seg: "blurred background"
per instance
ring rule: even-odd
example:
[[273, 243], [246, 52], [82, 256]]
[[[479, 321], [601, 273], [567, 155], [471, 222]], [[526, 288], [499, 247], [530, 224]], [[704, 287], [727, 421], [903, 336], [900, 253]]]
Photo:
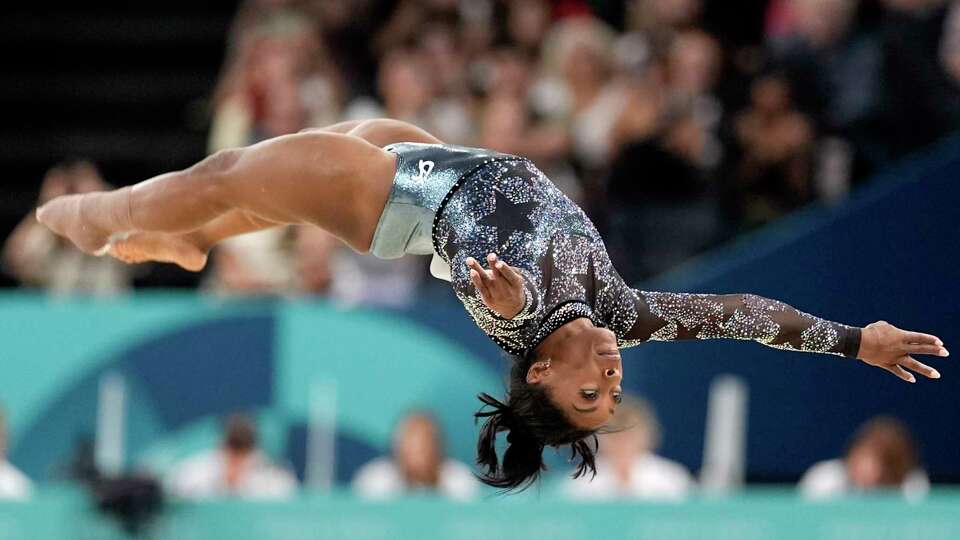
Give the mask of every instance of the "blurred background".
[[96, 0], [60, 10], [9, 2], [0, 17], [3, 193], [0, 202], [0, 539], [246, 538], [579, 538], [615, 534], [630, 538], [960, 538], [959, 371], [951, 359], [933, 360], [944, 379], [911, 385], [848, 360], [774, 351], [748, 343], [650, 344], [624, 352], [628, 400], [614, 420], [621, 432], [601, 437], [599, 476], [591, 483], [570, 480], [564, 454], [553, 455], [544, 484], [521, 495], [499, 498], [472, 477], [477, 392], [502, 393], [507, 360], [468, 319], [446, 283], [429, 278], [427, 259], [378, 260], [354, 254], [321, 230], [288, 227], [240, 237], [216, 247], [206, 271], [195, 275], [167, 265], [129, 265], [85, 256], [34, 223], [33, 208], [57, 195], [108, 189], [188, 166], [212, 152], [343, 120], [392, 116], [422, 126], [447, 142], [527, 155], [596, 222], [623, 277], [640, 289], [756, 293], [859, 327], [878, 319], [940, 336], [948, 347], [960, 347], [960, 213], [960, 0], [287, 0], [127, 2]]

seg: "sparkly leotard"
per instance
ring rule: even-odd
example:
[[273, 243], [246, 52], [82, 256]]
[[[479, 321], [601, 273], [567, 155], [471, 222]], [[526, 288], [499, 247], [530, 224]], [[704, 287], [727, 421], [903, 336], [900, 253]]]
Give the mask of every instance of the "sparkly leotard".
[[[444, 190], [442, 198], [434, 193], [432, 236], [433, 250], [450, 266], [452, 288], [478, 326], [508, 353], [520, 355], [534, 348], [562, 325], [581, 316], [614, 332], [623, 348], [643, 342], [722, 338], [750, 340], [781, 349], [857, 356], [861, 330], [815, 317], [780, 302], [749, 294], [719, 295], [646, 292], [629, 288], [613, 267], [598, 232], [582, 210], [558, 190], [528, 159], [476, 149], [473, 160], [462, 159], [470, 149], [440, 145], [407, 145], [407, 149], [390, 148], [403, 156], [404, 150], [421, 159], [405, 161], [422, 164], [427, 157], [443, 181], [434, 187]], [[524, 277], [526, 304], [520, 314], [507, 320], [486, 306], [472, 284], [465, 261], [469, 256], [483, 262], [488, 253], [495, 253]], [[399, 170], [397, 183], [404, 183]]]

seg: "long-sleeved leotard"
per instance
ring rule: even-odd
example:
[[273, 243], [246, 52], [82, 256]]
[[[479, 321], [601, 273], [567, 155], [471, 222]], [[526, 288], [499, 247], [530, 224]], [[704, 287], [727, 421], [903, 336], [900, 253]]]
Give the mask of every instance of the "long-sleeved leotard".
[[[623, 348], [652, 340], [663, 341], [724, 338], [748, 340], [783, 349], [857, 356], [861, 330], [803, 313], [783, 303], [749, 294], [729, 295], [687, 294], [637, 291], [627, 286], [613, 267], [598, 232], [580, 208], [561, 193], [530, 161], [512, 156], [505, 156], [484, 162], [458, 180], [437, 213], [433, 229], [434, 248], [451, 267], [453, 289], [479, 327], [510, 354], [524, 354], [562, 325], [581, 316], [615, 332]], [[487, 253], [497, 253], [500, 259], [518, 269], [525, 281], [526, 304], [522, 312], [511, 319], [503, 318], [483, 304], [470, 279], [466, 260], [469, 256], [482, 261]]]

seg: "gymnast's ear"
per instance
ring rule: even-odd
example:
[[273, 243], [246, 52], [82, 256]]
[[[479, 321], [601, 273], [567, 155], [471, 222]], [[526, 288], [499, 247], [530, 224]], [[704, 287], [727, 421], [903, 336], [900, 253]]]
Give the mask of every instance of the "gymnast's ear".
[[551, 365], [549, 358], [544, 360], [539, 360], [531, 364], [527, 372], [525, 380], [526, 380], [527, 384], [539, 384], [548, 378], [551, 373], [550, 369]]

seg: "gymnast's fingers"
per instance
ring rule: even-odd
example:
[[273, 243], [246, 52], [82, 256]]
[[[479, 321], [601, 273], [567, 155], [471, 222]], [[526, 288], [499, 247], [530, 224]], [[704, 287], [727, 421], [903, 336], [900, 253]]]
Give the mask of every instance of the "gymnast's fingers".
[[949, 353], [943, 346], [926, 344], [915, 344], [909, 343], [904, 345], [905, 352], [913, 354], [923, 354], [940, 356], [944, 357], [949, 356]]
[[477, 272], [479, 277], [488, 285], [494, 280], [492, 271], [484, 269], [477, 260], [470, 257], [466, 260], [467, 265], [473, 270]]
[[522, 277], [509, 265], [501, 261], [497, 261], [493, 266], [497, 273], [501, 276], [511, 285], [515, 287], [520, 287], [523, 283]]
[[915, 383], [916, 381], [915, 377], [911, 374], [899, 366], [893, 366], [882, 368], [892, 373], [906, 382]]
[[935, 369], [920, 362], [909, 356], [904, 356], [897, 362], [900, 366], [921, 374], [932, 379], [940, 379], [940, 373]]
[[484, 280], [480, 277], [480, 273], [475, 270], [471, 269], [470, 274], [471, 281], [481, 296], [481, 298], [485, 303], [490, 297], [490, 292]]
[[904, 332], [904, 342], [912, 344], [927, 344], [931, 345], [942, 346], [943, 344], [941, 340], [935, 336], [917, 332]]

